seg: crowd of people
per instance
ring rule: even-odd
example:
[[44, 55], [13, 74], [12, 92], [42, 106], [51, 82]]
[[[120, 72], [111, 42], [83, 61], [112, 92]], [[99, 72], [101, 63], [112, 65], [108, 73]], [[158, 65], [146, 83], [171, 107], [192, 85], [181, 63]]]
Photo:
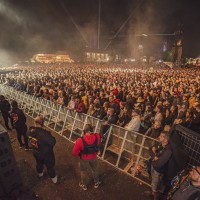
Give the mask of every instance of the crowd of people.
[[[170, 187], [171, 181], [180, 168], [175, 163], [175, 159], [173, 155], [174, 150], [170, 144], [170, 140], [169, 129], [174, 125], [179, 124], [199, 134], [200, 132], [200, 70], [196, 68], [192, 69], [180, 68], [172, 69], [166, 68], [158, 69], [154, 69], [146, 67], [138, 67], [125, 64], [85, 64], [53, 65], [54, 64], [31, 67], [23, 67], [19, 70], [8, 74], [1, 74], [0, 83], [8, 85], [13, 87], [17, 90], [26, 92], [39, 98], [44, 98], [66, 107], [70, 110], [80, 113], [84, 113], [104, 121], [101, 130], [101, 136], [105, 135], [111, 124], [115, 124], [129, 131], [136, 131], [159, 140], [159, 143], [150, 148], [151, 163], [150, 164], [150, 172], [152, 179], [152, 194], [155, 200], [161, 199], [161, 195], [165, 192], [162, 188], [163, 184]], [[87, 191], [85, 180], [85, 168], [90, 165], [94, 173], [97, 167], [96, 159], [97, 153], [92, 151], [91, 161], [87, 159], [81, 162], [82, 174], [82, 182], [80, 186]], [[77, 155], [86, 148], [84, 140], [78, 139], [73, 150], [73, 155]], [[7, 128], [8, 128], [9, 108], [7, 110], [6, 114], [3, 115], [5, 108], [5, 99], [0, 98], [0, 108]], [[96, 141], [93, 132], [89, 126], [84, 137], [92, 144]], [[198, 188], [200, 183], [199, 166], [190, 173], [197, 176]], [[96, 187], [98, 187], [100, 183], [97, 175], [95, 179]], [[42, 174], [42, 166], [40, 170], [38, 167], [38, 173]], [[55, 177], [55, 172], [51, 177]], [[16, 104], [11, 106], [15, 108]], [[92, 138], [90, 142], [89, 136]], [[198, 199], [199, 189], [198, 194], [196, 199]]]
[[22, 70], [7, 74], [2, 74], [0, 78], [0, 83], [9, 85], [18, 90], [27, 92], [29, 94], [47, 99], [67, 107], [69, 109], [81, 113], [86, 113], [96, 118], [103, 119], [109, 123], [116, 124], [129, 130], [139, 131], [144, 134], [147, 133], [151, 136], [157, 138], [159, 134], [155, 134], [150, 131], [146, 132], [150, 128], [154, 128], [157, 123], [162, 129], [166, 125], [180, 124], [196, 132], [200, 132], [200, 97], [199, 93], [200, 89], [200, 69], [155, 69], [144, 67], [136, 67], [126, 64], [73, 64], [57, 65], [53, 64], [51, 65], [45, 65], [30, 67], [24, 67]]

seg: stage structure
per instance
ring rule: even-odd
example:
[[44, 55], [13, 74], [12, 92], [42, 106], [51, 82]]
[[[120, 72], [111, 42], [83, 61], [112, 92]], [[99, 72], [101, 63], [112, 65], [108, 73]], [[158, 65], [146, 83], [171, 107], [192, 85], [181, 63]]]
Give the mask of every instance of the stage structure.
[[109, 56], [108, 52], [103, 51], [91, 50], [90, 51], [86, 51], [85, 53], [86, 57], [84, 58], [86, 58], [86, 62], [109, 62], [110, 60], [110, 54]]

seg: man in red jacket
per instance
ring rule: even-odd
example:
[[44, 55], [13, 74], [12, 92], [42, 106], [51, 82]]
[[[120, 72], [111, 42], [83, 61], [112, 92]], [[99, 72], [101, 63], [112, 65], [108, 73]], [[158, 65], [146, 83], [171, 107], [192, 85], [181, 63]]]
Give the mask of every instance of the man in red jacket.
[[87, 190], [86, 178], [87, 174], [87, 169], [90, 167], [92, 171], [94, 180], [94, 188], [98, 188], [101, 183], [99, 180], [99, 176], [98, 161], [97, 157], [98, 147], [100, 143], [100, 135], [97, 133], [93, 133], [93, 128], [90, 124], [86, 124], [84, 130], [84, 136], [80, 138], [77, 139], [73, 148], [72, 153], [75, 156], [80, 156], [80, 161], [81, 181], [79, 184], [79, 185], [83, 190]]

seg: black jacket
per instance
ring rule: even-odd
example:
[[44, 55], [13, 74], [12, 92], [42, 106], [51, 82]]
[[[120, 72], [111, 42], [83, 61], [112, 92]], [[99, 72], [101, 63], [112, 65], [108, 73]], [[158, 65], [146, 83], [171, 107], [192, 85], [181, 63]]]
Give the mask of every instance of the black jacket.
[[109, 125], [114, 124], [116, 124], [118, 119], [116, 114], [111, 115], [113, 116], [106, 115], [103, 119], [104, 121], [108, 121], [108, 123]]
[[170, 185], [171, 181], [177, 173], [179, 169], [177, 165], [176, 159], [175, 159], [172, 147], [172, 146], [169, 142], [169, 144], [165, 146], [166, 147], [160, 149], [160, 150], [157, 154], [158, 160], [156, 160], [152, 161], [152, 165], [155, 170], [160, 173], [164, 174], [164, 178], [165, 184]]
[[172, 156], [172, 150], [170, 144], [166, 145], [163, 149], [163, 147], [159, 149], [161, 150], [157, 151], [156, 157], [158, 157], [158, 159], [157, 160], [153, 160], [152, 163], [153, 168], [158, 172], [160, 173], [164, 173], [167, 167], [168, 163]]
[[18, 108], [13, 108], [11, 112], [11, 116], [13, 120], [13, 123], [15, 127], [20, 127], [26, 125], [26, 118], [22, 110]]
[[98, 109], [100, 110], [95, 110], [95, 111], [92, 115], [92, 116], [101, 120], [105, 117], [106, 113], [102, 110], [104, 109]]
[[53, 153], [53, 148], [56, 143], [56, 142], [55, 138], [51, 135], [51, 132], [42, 128], [38, 127], [31, 127], [31, 129], [29, 133], [29, 137], [30, 143], [33, 149], [34, 153], [40, 154], [41, 156]]
[[7, 113], [9, 112], [11, 107], [9, 102], [5, 99], [4, 99], [0, 101], [0, 109], [2, 113], [2, 114]]

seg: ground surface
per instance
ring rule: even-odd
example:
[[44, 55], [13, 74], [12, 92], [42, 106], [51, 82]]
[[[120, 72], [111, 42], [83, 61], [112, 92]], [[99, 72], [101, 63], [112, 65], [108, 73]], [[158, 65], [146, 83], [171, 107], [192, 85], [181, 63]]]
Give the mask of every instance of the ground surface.
[[[52, 132], [55, 137], [57, 141], [55, 148], [56, 164], [56, 168], [57, 174], [65, 177], [65, 181], [58, 185], [54, 185], [48, 177], [43, 180], [39, 180], [35, 171], [35, 161], [32, 155], [32, 151], [25, 151], [20, 148], [16, 139], [12, 144], [13, 150], [20, 170], [24, 185], [28, 187], [32, 190], [39, 195], [39, 199], [44, 200], [88, 200], [148, 200], [149, 198], [145, 196], [144, 191], [150, 189], [150, 188], [140, 183], [131, 177], [123, 173], [104, 162], [99, 161], [100, 165], [100, 177], [103, 182], [101, 186], [97, 189], [93, 188], [92, 176], [89, 171], [89, 183], [88, 190], [86, 191], [81, 190], [78, 185], [79, 183], [79, 171], [78, 164], [79, 158], [73, 157], [71, 154], [73, 144], [68, 141], [57, 134]], [[16, 138], [15, 130], [12, 130], [9, 134], [11, 138]], [[33, 120], [27, 116], [28, 126], [33, 125]]]

